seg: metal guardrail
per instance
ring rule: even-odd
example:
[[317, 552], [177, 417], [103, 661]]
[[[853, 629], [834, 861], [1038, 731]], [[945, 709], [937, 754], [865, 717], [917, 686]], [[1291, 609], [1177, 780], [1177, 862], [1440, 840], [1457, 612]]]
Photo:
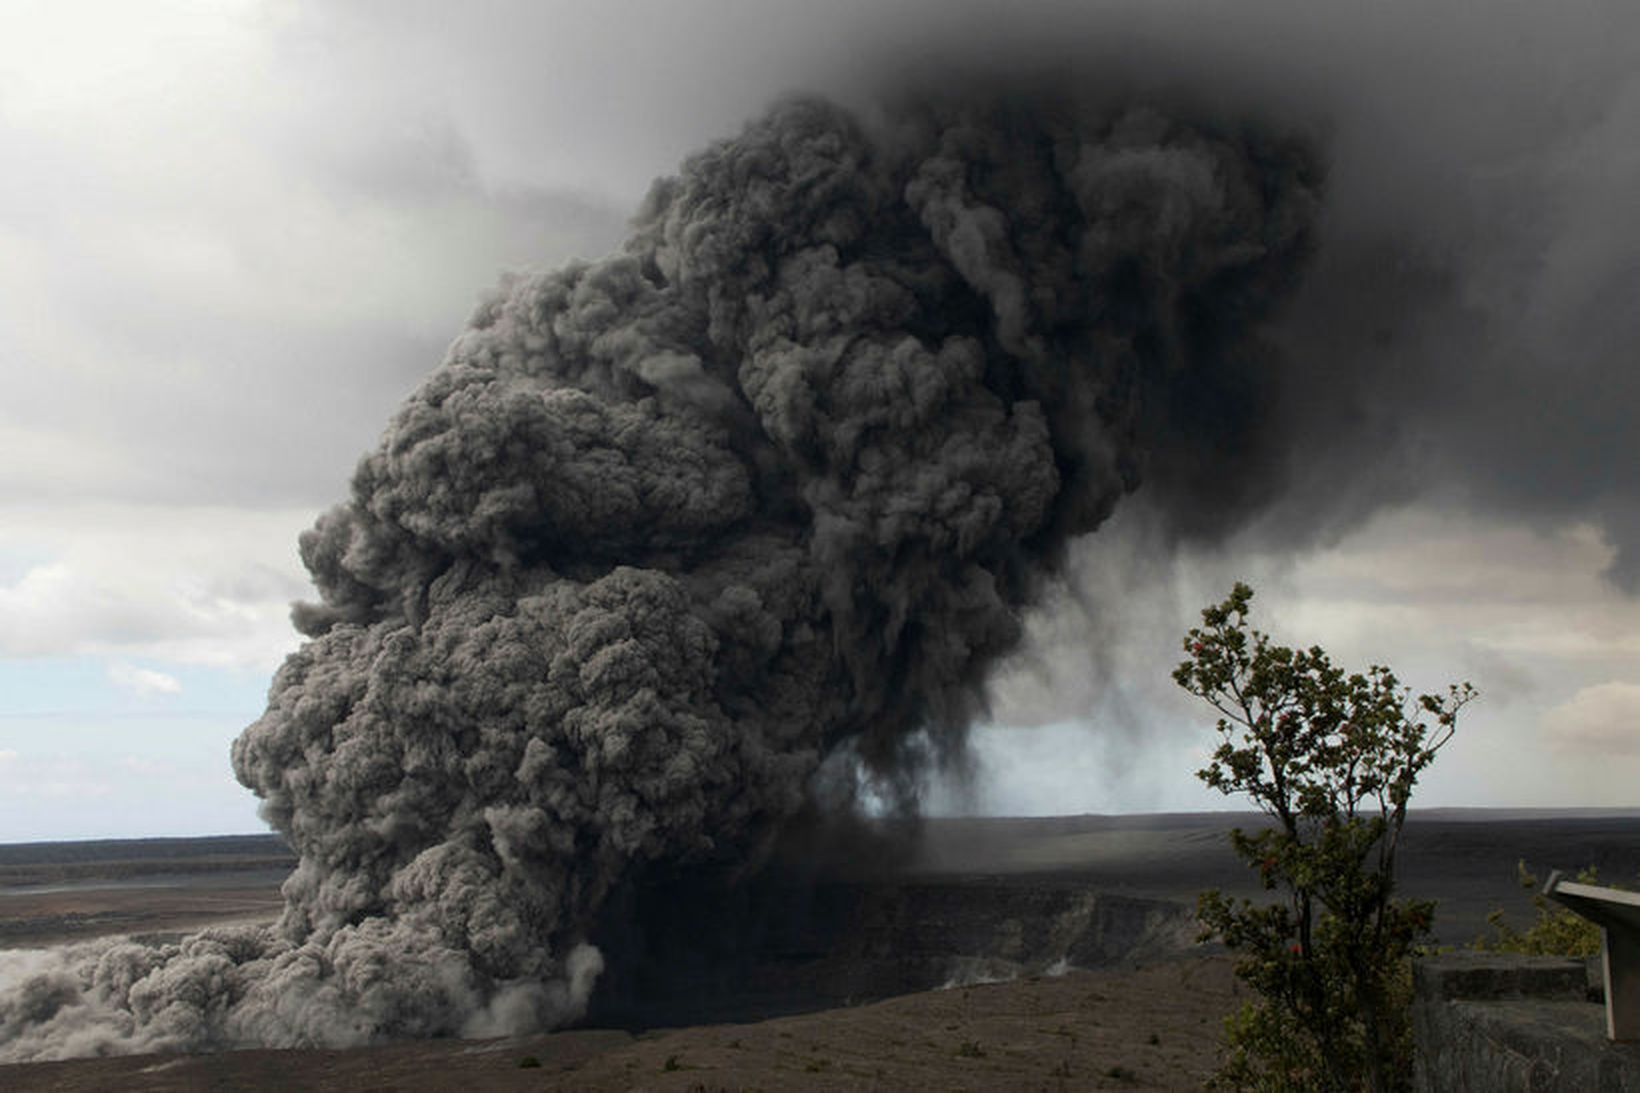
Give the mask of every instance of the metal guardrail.
[[1601, 927], [1603, 938], [1603, 972], [1605, 989], [1608, 1037], [1615, 1041], [1640, 1041], [1640, 893], [1564, 880], [1559, 870], [1550, 874], [1542, 893]]

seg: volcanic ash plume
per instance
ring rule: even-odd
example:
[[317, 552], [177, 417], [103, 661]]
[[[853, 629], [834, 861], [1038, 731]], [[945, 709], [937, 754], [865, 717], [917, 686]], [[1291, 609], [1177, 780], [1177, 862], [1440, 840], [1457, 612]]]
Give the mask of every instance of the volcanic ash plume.
[[212, 930], [162, 948], [124, 942], [59, 954], [0, 998], [0, 1054], [9, 1060], [137, 1049], [353, 1043], [387, 1036], [496, 1033], [563, 1023], [581, 1012], [602, 960], [589, 941], [611, 891], [646, 870], [753, 864], [785, 822], [813, 803], [822, 762], [893, 799], [922, 760], [958, 757], [988, 669], [1020, 639], [1019, 615], [1072, 536], [1094, 530], [1165, 445], [1154, 489], [1186, 498], [1190, 465], [1229, 477], [1223, 428], [1202, 441], [1174, 413], [1201, 391], [1257, 392], [1275, 367], [1256, 330], [1296, 277], [1310, 248], [1320, 171], [1307, 143], [1240, 123], [1189, 121], [1154, 109], [1029, 96], [908, 104], [870, 131], [834, 105], [790, 102], [656, 184], [620, 254], [503, 284], [357, 469], [350, 501], [326, 513], [300, 544], [322, 600], [296, 609], [307, 642], [276, 675], [267, 712], [235, 742], [233, 766], [301, 857], [276, 929]]

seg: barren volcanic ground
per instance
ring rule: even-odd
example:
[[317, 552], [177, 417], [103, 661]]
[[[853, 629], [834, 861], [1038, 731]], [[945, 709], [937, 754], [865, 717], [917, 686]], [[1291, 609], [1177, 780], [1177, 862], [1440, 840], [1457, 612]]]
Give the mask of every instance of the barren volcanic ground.
[[266, 921], [276, 917], [282, 905], [278, 887], [295, 864], [295, 857], [275, 835], [178, 839], [146, 839], [0, 845], [0, 949], [19, 949], [66, 943], [115, 934], [161, 934], [235, 922]]
[[[1178, 906], [1206, 886], [1257, 894], [1224, 842], [1225, 828], [1257, 818], [1198, 814], [1011, 820], [935, 820], [926, 824], [921, 852], [904, 876], [891, 880], [841, 877], [823, 882], [804, 901], [806, 924], [770, 939], [743, 995], [692, 999], [686, 991], [644, 1011], [606, 1007], [600, 1023], [623, 1025], [496, 1041], [423, 1041], [339, 1051], [243, 1051], [196, 1057], [142, 1056], [0, 1066], [0, 1089], [498, 1089], [655, 1090], [1196, 1088], [1215, 1065], [1218, 1021], [1238, 1000], [1225, 957], [1186, 946], [1189, 919]], [[161, 935], [213, 923], [272, 918], [289, 854], [271, 837], [0, 846], [0, 948], [28, 948], [111, 933]], [[1434, 810], [1417, 815], [1408, 827], [1401, 876], [1404, 893], [1440, 899], [1437, 927], [1442, 943], [1465, 944], [1484, 928], [1486, 911], [1502, 906], [1519, 922], [1530, 915], [1529, 896], [1514, 883], [1518, 859], [1537, 872], [1596, 864], [1605, 878], [1630, 882], [1640, 875], [1640, 814]], [[1042, 957], [1055, 951], [1090, 969], [1046, 975]], [[1024, 973], [1009, 983], [971, 982], [1012, 968]], [[970, 984], [916, 992], [939, 981]]]

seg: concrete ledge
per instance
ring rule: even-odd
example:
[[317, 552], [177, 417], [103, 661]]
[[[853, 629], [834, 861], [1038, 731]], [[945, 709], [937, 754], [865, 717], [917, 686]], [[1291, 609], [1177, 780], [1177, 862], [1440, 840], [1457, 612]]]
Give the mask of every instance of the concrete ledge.
[[1418, 961], [1414, 967], [1415, 993], [1419, 999], [1444, 1000], [1496, 1000], [1516, 998], [1559, 998], [1578, 1001], [1586, 999], [1587, 965], [1582, 959], [1471, 952], [1441, 955]]
[[1587, 1001], [1588, 970], [1585, 960], [1498, 954], [1461, 953], [1428, 958], [1415, 964], [1413, 1022], [1416, 1045], [1415, 1088], [1422, 1093], [1497, 1093], [1571, 1091], [1578, 1093], [1623, 1093], [1640, 1090], [1640, 1046], [1613, 1043], [1606, 1038], [1604, 1007]]

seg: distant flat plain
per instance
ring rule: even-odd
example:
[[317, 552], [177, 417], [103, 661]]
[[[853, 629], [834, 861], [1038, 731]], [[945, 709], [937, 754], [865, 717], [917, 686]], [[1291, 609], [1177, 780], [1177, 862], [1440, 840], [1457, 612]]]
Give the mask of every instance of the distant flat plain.
[[[1217, 1020], [1237, 1004], [1238, 991], [1223, 957], [1207, 954], [1146, 968], [1113, 969], [938, 992], [756, 1023], [654, 1031], [584, 1030], [479, 1044], [449, 1040], [336, 1051], [239, 1052], [191, 1058], [138, 1057], [0, 1066], [0, 1086], [9, 1089], [430, 1089], [451, 1087], [577, 1089], [1040, 1088], [1185, 1088], [1198, 1085], [1215, 1064]], [[280, 908], [278, 885], [295, 859], [275, 836], [0, 845], [0, 949], [34, 948], [118, 933], [160, 938], [213, 924], [272, 920]], [[1204, 887], [1261, 897], [1256, 877], [1229, 852], [1226, 831], [1262, 822], [1256, 814], [1195, 814], [926, 820], [909, 873], [928, 876], [993, 876], [1008, 884], [1071, 880], [1097, 891], [1191, 902]], [[1531, 917], [1530, 895], [1516, 883], [1517, 861], [1539, 875], [1596, 865], [1603, 880], [1631, 884], [1640, 878], [1640, 810], [1426, 810], [1410, 819], [1399, 863], [1402, 894], [1437, 899], [1436, 938], [1445, 945], [1466, 945], [1485, 929], [1487, 913], [1499, 907], [1521, 926]]]
[[[931, 872], [1068, 874], [1101, 891], [1194, 903], [1197, 892], [1210, 887], [1251, 898], [1267, 898], [1253, 873], [1230, 851], [1226, 834], [1233, 825], [1253, 829], [1268, 821], [1260, 814], [1180, 813], [1009, 819], [948, 819], [928, 822], [917, 868]], [[1574, 810], [1431, 809], [1412, 813], [1406, 826], [1396, 868], [1401, 896], [1437, 899], [1436, 936], [1441, 944], [1466, 945], [1486, 929], [1488, 912], [1501, 908], [1520, 925], [1531, 919], [1531, 898], [1517, 883], [1517, 864], [1522, 862], [1543, 881], [1551, 868], [1572, 871], [1594, 865], [1603, 880], [1631, 886], [1640, 880], [1640, 810]]]
[[117, 934], [159, 935], [234, 922], [270, 921], [282, 908], [279, 887], [295, 863], [295, 857], [276, 835], [245, 835], [170, 839], [103, 840], [0, 845], [0, 949], [34, 948]]

